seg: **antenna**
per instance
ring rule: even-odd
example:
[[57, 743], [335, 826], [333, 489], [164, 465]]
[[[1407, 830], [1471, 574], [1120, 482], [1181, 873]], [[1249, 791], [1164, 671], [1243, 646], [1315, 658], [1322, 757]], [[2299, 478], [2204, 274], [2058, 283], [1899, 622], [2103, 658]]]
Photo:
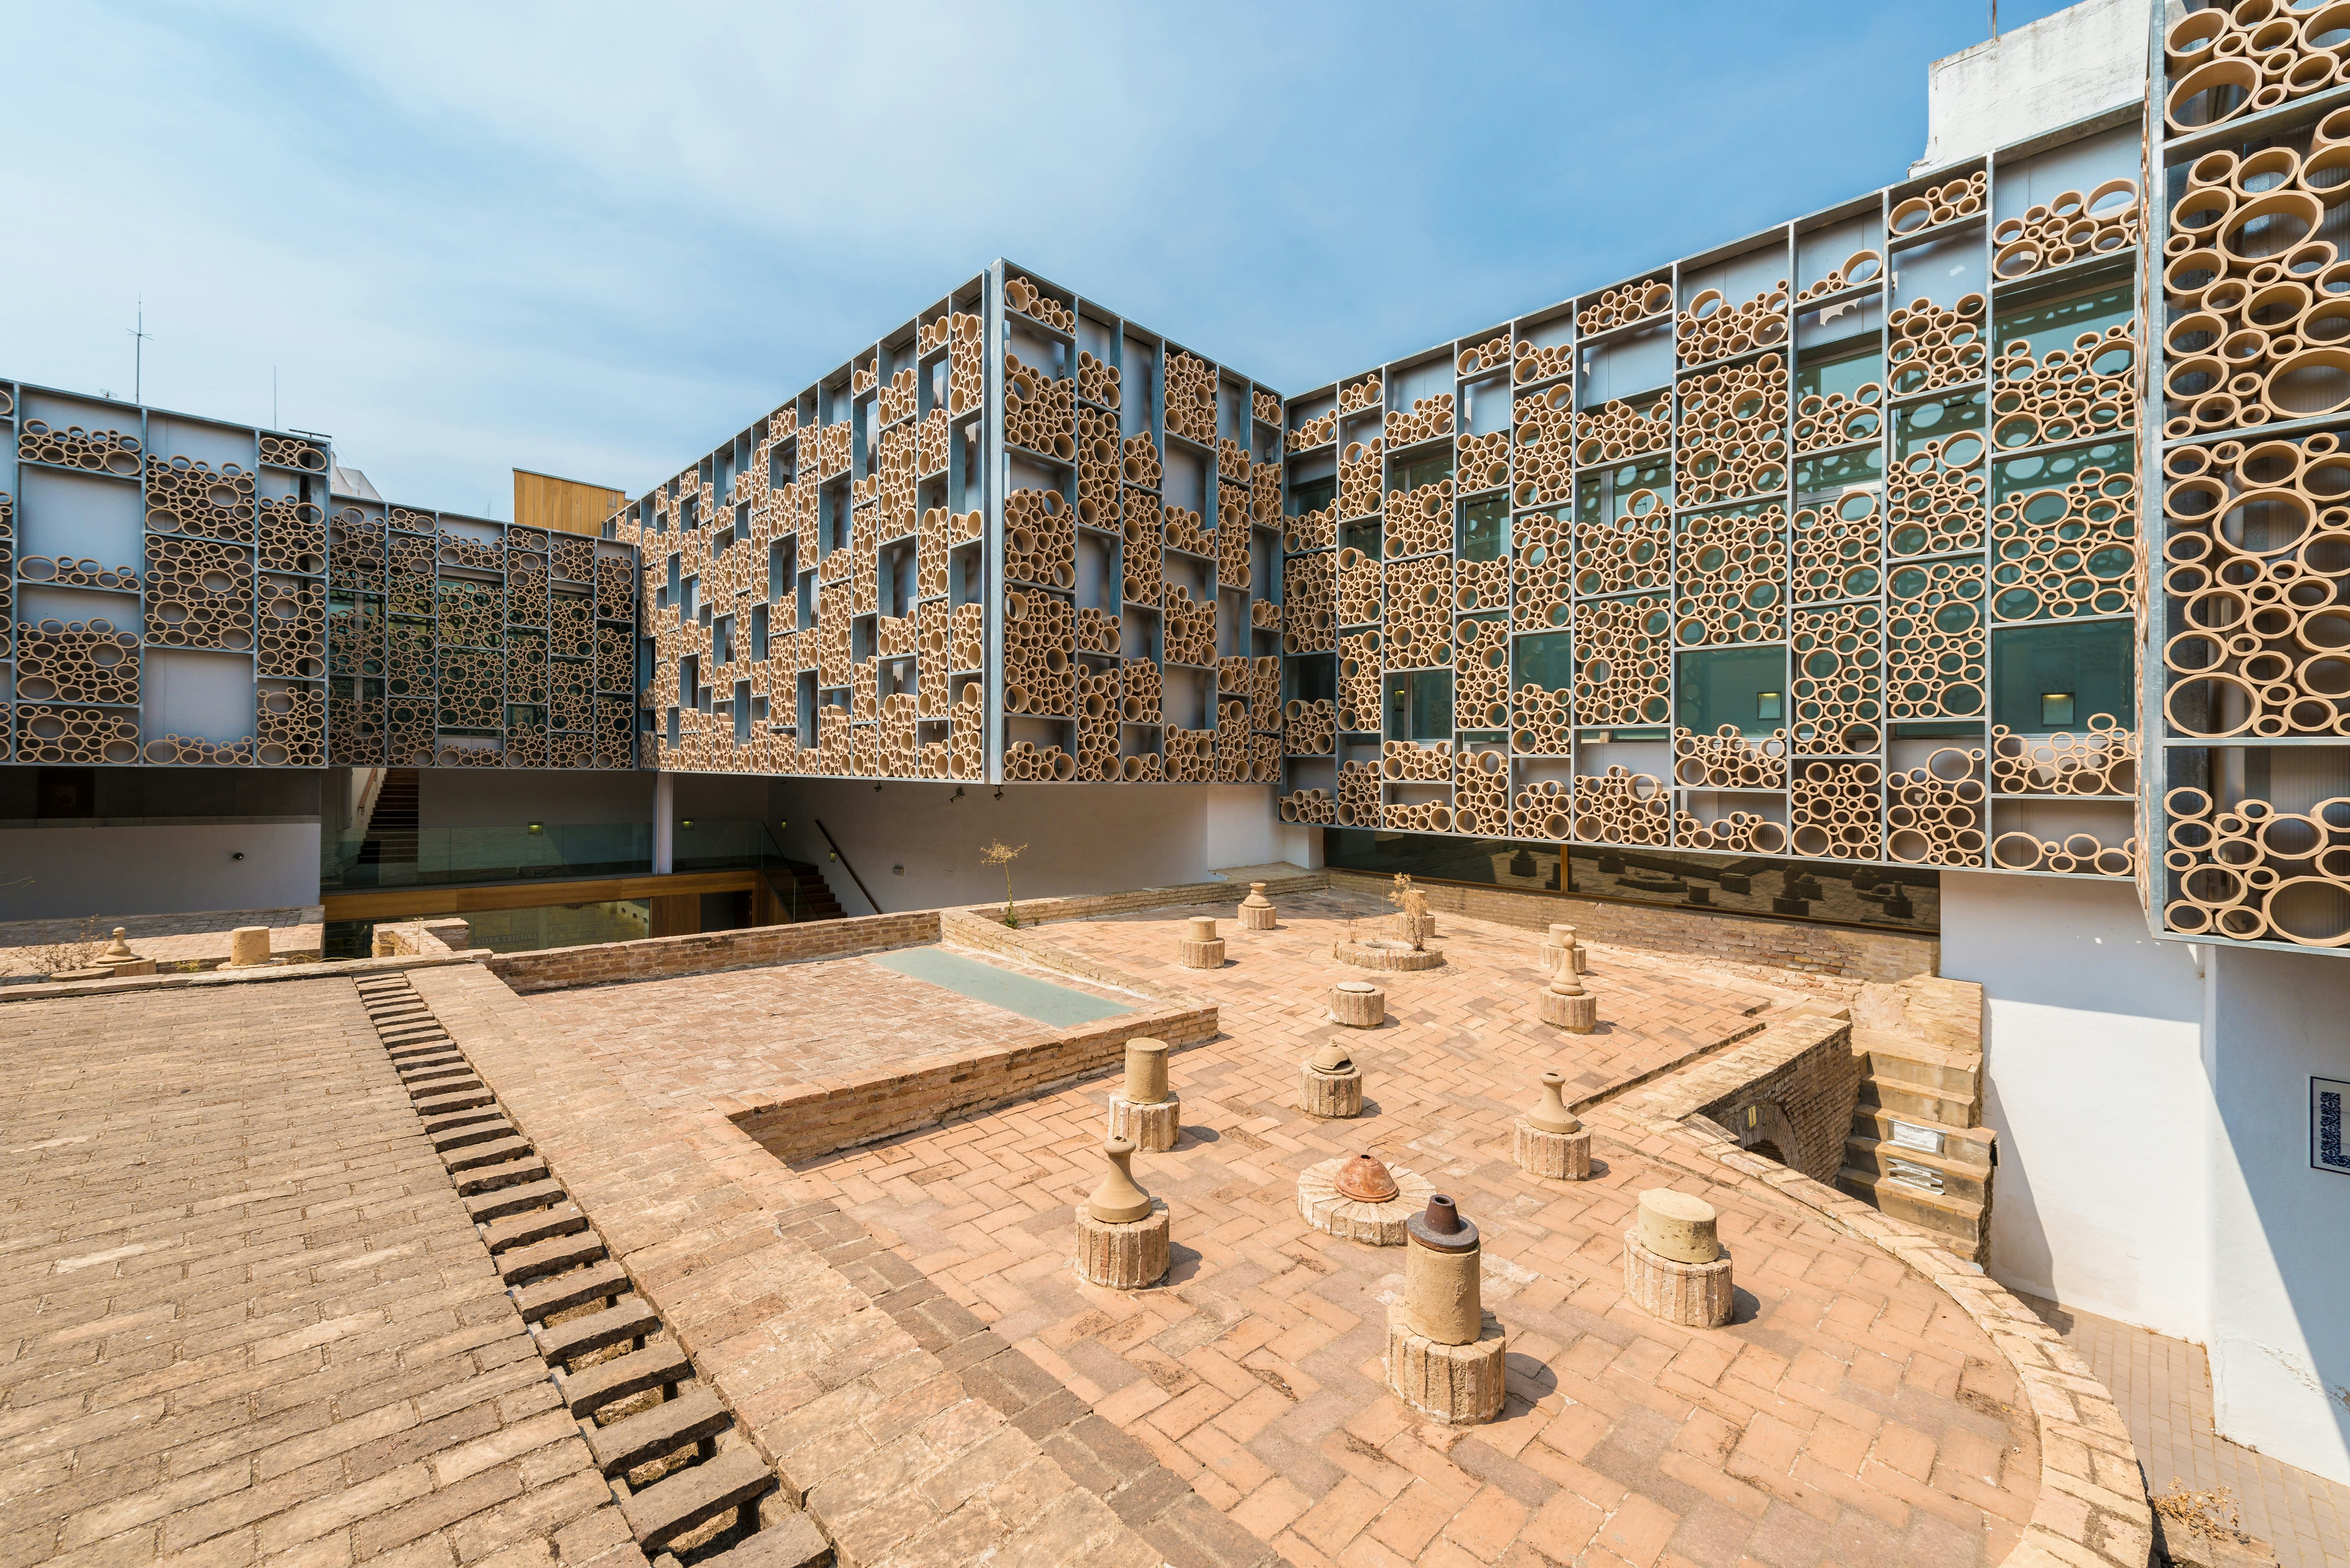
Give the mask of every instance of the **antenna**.
[[272, 365], [272, 429], [281, 428], [279, 410], [278, 384], [278, 367]]
[[138, 297], [137, 309], [137, 326], [132, 329], [126, 329], [134, 338], [134, 403], [143, 403], [143, 342], [152, 337], [143, 331], [143, 295]]
[[1991, 34], [1991, 41], [1995, 44], [1998, 40], [1999, 34], [1997, 20], [1997, 0], [1988, 0], [1989, 5]]

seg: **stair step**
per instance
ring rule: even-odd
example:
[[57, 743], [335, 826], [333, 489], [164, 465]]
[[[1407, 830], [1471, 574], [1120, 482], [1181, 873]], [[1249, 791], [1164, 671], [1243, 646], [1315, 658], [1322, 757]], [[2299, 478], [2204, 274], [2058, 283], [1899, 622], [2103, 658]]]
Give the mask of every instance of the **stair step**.
[[555, 1314], [598, 1300], [608, 1301], [629, 1291], [630, 1280], [619, 1264], [605, 1260], [574, 1272], [540, 1279], [520, 1288], [515, 1295], [515, 1304], [526, 1324], [538, 1322]]
[[1928, 1173], [1941, 1182], [1941, 1194], [1981, 1204], [1991, 1174], [1989, 1166], [1973, 1165], [1876, 1139], [1853, 1137], [1846, 1141], [1844, 1167], [1877, 1178], [1913, 1187], [1917, 1184], [1903, 1179], [1903, 1171]]
[[1971, 1099], [1979, 1093], [1980, 1075], [1976, 1069], [1904, 1054], [1871, 1045], [1866, 1049], [1866, 1072], [1877, 1079], [1918, 1085], [1958, 1098]]
[[1861, 1199], [1889, 1216], [1967, 1243], [1970, 1253], [1980, 1245], [1984, 1208], [1981, 1203], [1945, 1194], [1939, 1195], [1847, 1167], [1838, 1172], [1837, 1186], [1850, 1195]]
[[414, 1100], [414, 1106], [420, 1116], [438, 1116], [451, 1112], [487, 1107], [495, 1105], [494, 1096], [484, 1087], [475, 1087], [449, 1094]]
[[639, 1299], [629, 1294], [602, 1312], [567, 1321], [555, 1327], [530, 1330], [543, 1359], [558, 1364], [623, 1341], [647, 1337], [662, 1327], [660, 1316]]
[[1927, 1140], [1918, 1136], [1930, 1133], [1939, 1148], [1929, 1147], [1919, 1152], [1939, 1155], [1963, 1165], [1988, 1168], [1995, 1165], [1995, 1133], [1981, 1126], [1960, 1127], [1910, 1114], [1896, 1114], [1881, 1108], [1857, 1106], [1846, 1137], [1883, 1142], [1897, 1148], [1904, 1146], [1905, 1132], [1910, 1145]]
[[723, 1429], [730, 1421], [729, 1414], [714, 1395], [698, 1385], [681, 1391], [680, 1397], [587, 1433], [590, 1452], [602, 1472], [608, 1475], [632, 1469]]
[[559, 1387], [573, 1416], [586, 1417], [605, 1406], [660, 1386], [689, 1381], [692, 1376], [691, 1362], [673, 1341], [663, 1341], [563, 1377]]
[[583, 1210], [567, 1201], [554, 1207], [515, 1215], [487, 1223], [482, 1239], [494, 1255], [516, 1247], [577, 1233], [588, 1226]]
[[437, 1150], [459, 1146], [444, 1141], [463, 1133], [468, 1134], [488, 1128], [487, 1136], [508, 1136], [515, 1130], [505, 1119], [503, 1111], [493, 1105], [487, 1107], [467, 1107], [445, 1114], [419, 1113], [425, 1117], [424, 1131], [434, 1142]]
[[601, 1241], [591, 1232], [581, 1231], [535, 1244], [517, 1247], [495, 1259], [502, 1279], [510, 1285], [522, 1284], [601, 1260], [606, 1253]]
[[547, 1179], [468, 1199], [466, 1205], [470, 1218], [476, 1223], [485, 1223], [565, 1200], [567, 1195], [559, 1182]]
[[1976, 1124], [1976, 1108], [1970, 1102], [1940, 1095], [1921, 1086], [1864, 1077], [1859, 1086], [1857, 1104], [1863, 1109], [1883, 1108], [1904, 1120], [1920, 1118], [1965, 1128]]
[[456, 1177], [460, 1196], [468, 1197], [547, 1179], [547, 1171], [544, 1162], [535, 1156], [525, 1155], [498, 1164], [481, 1164]]
[[655, 1549], [723, 1511], [755, 1498], [776, 1486], [775, 1476], [754, 1450], [737, 1448], [705, 1462], [675, 1471], [646, 1490], [623, 1499], [622, 1509], [641, 1546]]
[[702, 1559], [696, 1568], [806, 1568], [833, 1550], [808, 1513], [795, 1511], [764, 1527], [747, 1540], [720, 1554]]
[[[492, 1128], [484, 1134], [442, 1148], [445, 1164], [452, 1175], [476, 1168], [504, 1164], [534, 1152], [530, 1140], [519, 1136], [504, 1136], [504, 1129]], [[452, 1138], [464, 1136], [452, 1133]]]

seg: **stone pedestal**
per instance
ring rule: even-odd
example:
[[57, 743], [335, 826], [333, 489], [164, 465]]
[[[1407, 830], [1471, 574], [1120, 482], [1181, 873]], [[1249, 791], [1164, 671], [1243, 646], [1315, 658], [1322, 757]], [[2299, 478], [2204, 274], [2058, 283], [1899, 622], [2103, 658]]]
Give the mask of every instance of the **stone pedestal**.
[[1386, 1382], [1399, 1398], [1421, 1417], [1446, 1425], [1469, 1425], [1492, 1420], [1501, 1413], [1505, 1396], [1506, 1332], [1492, 1314], [1481, 1314], [1480, 1330], [1471, 1344], [1445, 1345], [1413, 1330], [1404, 1307], [1389, 1307], [1385, 1362]]
[[1165, 1276], [1170, 1263], [1170, 1213], [1164, 1200], [1152, 1199], [1149, 1217], [1122, 1224], [1096, 1220], [1087, 1204], [1076, 1205], [1077, 1242], [1076, 1262], [1080, 1276], [1089, 1283], [1118, 1290], [1136, 1290], [1154, 1284]]
[[1711, 1328], [1727, 1324], [1732, 1316], [1733, 1294], [1731, 1258], [1725, 1253], [1706, 1263], [1690, 1263], [1661, 1257], [1643, 1246], [1638, 1229], [1626, 1231], [1626, 1296], [1634, 1305], [1664, 1321], [1689, 1327]]
[[1276, 928], [1276, 909], [1264, 894], [1265, 883], [1252, 882], [1248, 895], [1240, 905], [1240, 915], [1244, 929], [1251, 930], [1269, 930]]
[[1173, 1148], [1180, 1131], [1180, 1097], [1171, 1095], [1160, 1101], [1139, 1103], [1115, 1095], [1109, 1103], [1108, 1129], [1110, 1137], [1129, 1139], [1139, 1150], [1161, 1152]]
[[1590, 1176], [1590, 1135], [1586, 1129], [1569, 1133], [1555, 1133], [1537, 1128], [1522, 1117], [1513, 1122], [1513, 1160], [1528, 1175], [1552, 1179], [1582, 1180]]
[[1187, 935], [1179, 941], [1179, 961], [1183, 967], [1198, 970], [1212, 970], [1220, 968], [1225, 961], [1225, 942], [1216, 935], [1216, 923], [1213, 918], [1195, 917], [1189, 919]]
[[1665, 1321], [1690, 1327], [1719, 1327], [1731, 1321], [1733, 1299], [1731, 1259], [1719, 1245], [1716, 1211], [1700, 1199], [1668, 1188], [1640, 1192], [1636, 1226], [1626, 1233], [1626, 1295], [1634, 1304]]
[[235, 928], [231, 934], [231, 953], [226, 967], [236, 968], [265, 966], [271, 962], [271, 930], [266, 926]]
[[1542, 947], [1542, 966], [1545, 973], [1555, 973], [1560, 952], [1564, 949], [1571, 954], [1572, 972], [1578, 975], [1587, 972], [1586, 963], [1586, 954], [1580, 946], [1573, 924], [1554, 924], [1548, 927], [1548, 939]]
[[1342, 981], [1333, 987], [1329, 998], [1329, 1015], [1331, 1022], [1355, 1028], [1374, 1028], [1384, 1021], [1384, 991], [1367, 981]]
[[1360, 1115], [1363, 1100], [1363, 1079], [1359, 1068], [1351, 1067], [1341, 1073], [1324, 1073], [1309, 1063], [1301, 1067], [1301, 1109], [1313, 1116], [1326, 1118], [1351, 1118]]
[[1540, 1002], [1540, 1017], [1544, 1023], [1572, 1033], [1586, 1033], [1595, 1031], [1597, 1022], [1596, 998], [1586, 992], [1570, 995], [1546, 989], [1542, 994]]
[[1446, 960], [1441, 951], [1413, 948], [1406, 942], [1391, 939], [1374, 939], [1361, 941], [1338, 941], [1332, 950], [1335, 960], [1363, 969], [1385, 971], [1418, 971], [1444, 966]]
[[1406, 1220], [1424, 1209], [1434, 1189], [1431, 1181], [1405, 1167], [1387, 1168], [1397, 1189], [1394, 1197], [1378, 1202], [1351, 1197], [1338, 1189], [1337, 1177], [1349, 1159], [1341, 1158], [1317, 1163], [1300, 1174], [1297, 1186], [1299, 1212], [1314, 1228], [1336, 1237], [1375, 1246], [1403, 1246], [1407, 1239]]

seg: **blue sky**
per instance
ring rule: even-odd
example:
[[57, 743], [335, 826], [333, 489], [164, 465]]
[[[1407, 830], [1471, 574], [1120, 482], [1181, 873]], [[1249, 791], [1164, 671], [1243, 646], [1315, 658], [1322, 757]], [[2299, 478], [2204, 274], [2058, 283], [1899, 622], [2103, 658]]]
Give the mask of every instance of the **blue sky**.
[[[133, 297], [146, 298], [148, 400], [190, 412], [268, 423], [275, 366], [283, 424], [324, 431], [394, 500], [509, 516], [515, 465], [639, 490], [675, 471], [1002, 254], [1273, 385], [1298, 390], [1897, 180], [1924, 147], [1926, 64], [1987, 36], [1984, 0], [1718, 5], [36, 5], [0, 3], [0, 84], [11, 110], [0, 144], [0, 377], [130, 395]], [[2057, 0], [2007, 0], [2003, 30], [2060, 8]]]

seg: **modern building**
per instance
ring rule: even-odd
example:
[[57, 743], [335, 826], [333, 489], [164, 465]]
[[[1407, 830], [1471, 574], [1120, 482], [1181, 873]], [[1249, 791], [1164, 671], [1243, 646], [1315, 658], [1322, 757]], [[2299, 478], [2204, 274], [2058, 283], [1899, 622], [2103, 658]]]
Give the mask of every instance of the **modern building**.
[[692, 463], [577, 533], [388, 504], [346, 473], [333, 442], [4, 382], [7, 753], [1, 910], [16, 919], [323, 904], [331, 953], [376, 919], [464, 911], [491, 945], [521, 948], [970, 903], [990, 895], [979, 846], [1011, 841], [1037, 895], [1199, 880], [1214, 868], [1284, 860], [1552, 895], [1696, 949], [1783, 927], [1906, 933], [1987, 994], [1987, 1106], [1998, 1169], [1928, 1127], [1866, 1181], [1875, 1201], [1970, 1209], [2003, 1282], [2209, 1346], [2223, 1434], [2320, 1475], [2350, 1482], [2350, 1159], [2340, 1133], [2349, 1076], [2350, 704], [2350, 25], [2331, 6], [2164, 7], [2094, 0], [1935, 66], [1928, 155], [1903, 182], [1303, 389], [1256, 382], [1243, 344], [1193, 348], [1031, 268], [1000, 259], [895, 324]]

